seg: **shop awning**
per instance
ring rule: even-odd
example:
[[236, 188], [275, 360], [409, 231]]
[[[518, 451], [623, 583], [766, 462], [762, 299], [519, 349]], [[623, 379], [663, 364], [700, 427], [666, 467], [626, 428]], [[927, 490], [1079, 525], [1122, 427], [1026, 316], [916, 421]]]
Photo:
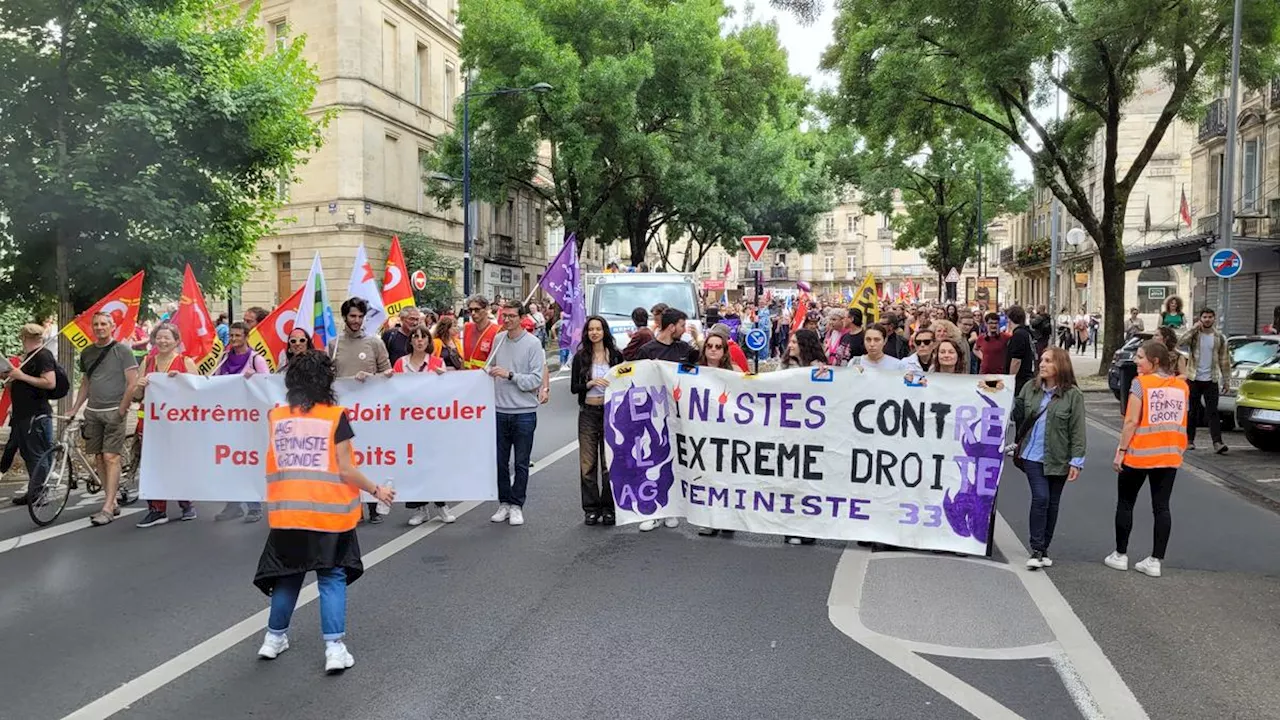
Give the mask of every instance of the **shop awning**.
[[1201, 234], [1126, 250], [1125, 257], [1125, 270], [1139, 270], [1150, 268], [1199, 263], [1202, 258], [1202, 250], [1213, 243], [1215, 235]]

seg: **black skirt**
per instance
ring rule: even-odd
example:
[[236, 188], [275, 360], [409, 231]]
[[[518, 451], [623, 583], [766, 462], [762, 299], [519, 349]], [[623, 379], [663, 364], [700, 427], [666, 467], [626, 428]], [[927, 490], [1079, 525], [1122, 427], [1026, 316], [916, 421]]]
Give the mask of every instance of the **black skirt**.
[[315, 571], [342, 567], [346, 572], [346, 581], [348, 585], [356, 581], [363, 573], [361, 554], [355, 530], [338, 533], [287, 529], [271, 529], [262, 553], [253, 583], [265, 594], [270, 595], [278, 578]]

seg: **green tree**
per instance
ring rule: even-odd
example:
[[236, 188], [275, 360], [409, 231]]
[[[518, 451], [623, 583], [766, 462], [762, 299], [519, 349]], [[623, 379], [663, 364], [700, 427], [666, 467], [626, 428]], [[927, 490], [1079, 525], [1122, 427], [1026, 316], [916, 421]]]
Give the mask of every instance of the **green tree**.
[[410, 274], [418, 270], [424, 271], [427, 276], [427, 284], [423, 290], [414, 289], [415, 305], [421, 308], [430, 308], [439, 311], [453, 306], [456, 299], [454, 278], [460, 264], [451, 258], [444, 256], [439, 250], [440, 241], [423, 233], [420, 228], [415, 226], [399, 235], [407, 269]]
[[[951, 128], [938, 126], [927, 144], [911, 144], [918, 136], [897, 137], [880, 133], [887, 128], [864, 128], [866, 135], [850, 138], [848, 129], [840, 126], [832, 132], [835, 144], [845, 149], [833, 163], [838, 180], [861, 191], [865, 209], [886, 214], [893, 213], [895, 197], [900, 197], [907, 213], [893, 217], [896, 248], [921, 250], [927, 265], [938, 275], [940, 290], [949, 268], [961, 268], [978, 257], [980, 246], [978, 205], [981, 201], [983, 225], [1000, 213], [1021, 209], [1022, 192], [1014, 180], [1008, 162], [1008, 146], [991, 130], [971, 122]], [[981, 195], [979, 199], [979, 175], [981, 179]]]
[[147, 269], [149, 292], [177, 294], [184, 264], [190, 262], [211, 297], [241, 279], [258, 238], [274, 228], [279, 189], [306, 155], [320, 145], [323, 122], [306, 114], [314, 98], [316, 75], [301, 56], [302, 37], [268, 49], [255, 12], [218, 0], [99, 0], [90, 3], [7, 0], [0, 4], [0, 229], [0, 296], [36, 303], [56, 296], [63, 315], [90, 304], [138, 269]]
[[[1029, 3], [1018, 0], [843, 0], [838, 7], [834, 43], [824, 57], [824, 67], [839, 71], [839, 93], [844, 111], [838, 120], [856, 126], [895, 126], [899, 136], [931, 127], [934, 112], [947, 111], [955, 123], [976, 121], [999, 133], [1031, 159], [1037, 181], [1047, 186], [1096, 243], [1101, 260], [1105, 302], [1103, 356], [1113, 353], [1123, 339], [1125, 265], [1122, 238], [1125, 212], [1133, 188], [1176, 117], [1195, 122], [1206, 101], [1221, 93], [1230, 55], [1232, 0], [1057, 0]], [[1245, 2], [1243, 76], [1246, 85], [1257, 87], [1273, 72], [1280, 35], [1280, 4], [1267, 0]], [[1134, 158], [1119, 157], [1119, 133], [1125, 105], [1141, 88], [1141, 77], [1161, 76], [1170, 93]], [[1096, 172], [1102, 178], [1094, 198], [1082, 178], [1090, 170], [1087, 150], [1099, 135], [1103, 150]], [[1069, 98], [1069, 110], [1060, 121], [1045, 121], [1041, 110], [1060, 94]], [[782, 4], [812, 11], [814, 1], [778, 0]]]

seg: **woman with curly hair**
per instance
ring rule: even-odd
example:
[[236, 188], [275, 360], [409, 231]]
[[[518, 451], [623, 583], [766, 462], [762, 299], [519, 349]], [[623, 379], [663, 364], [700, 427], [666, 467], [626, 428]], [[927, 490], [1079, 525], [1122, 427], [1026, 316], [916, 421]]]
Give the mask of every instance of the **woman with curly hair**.
[[1170, 327], [1176, 330], [1181, 328], [1185, 325], [1185, 320], [1183, 308], [1183, 301], [1179, 296], [1173, 295], [1166, 300], [1161, 314], [1160, 325]]
[[345, 644], [346, 587], [364, 573], [355, 529], [361, 518], [360, 490], [389, 505], [396, 495], [391, 488], [374, 484], [358, 469], [352, 444], [354, 434], [344, 408], [338, 405], [333, 389], [335, 374], [333, 362], [322, 352], [305, 352], [290, 359], [285, 375], [287, 405], [274, 408], [268, 414], [268, 438], [266, 454], [267, 490], [267, 517], [270, 529], [253, 584], [271, 598], [267, 632], [258, 654], [263, 659], [273, 659], [289, 648], [287, 633], [306, 573], [313, 571], [317, 574], [321, 627], [325, 644], [325, 672], [334, 674], [354, 666], [354, 659]]

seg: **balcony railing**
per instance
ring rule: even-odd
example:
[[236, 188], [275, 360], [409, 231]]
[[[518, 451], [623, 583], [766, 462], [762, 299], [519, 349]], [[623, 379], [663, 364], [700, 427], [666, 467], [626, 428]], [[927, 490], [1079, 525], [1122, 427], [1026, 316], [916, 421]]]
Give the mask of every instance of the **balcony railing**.
[[519, 257], [516, 243], [514, 238], [508, 235], [496, 234], [489, 234], [489, 249], [488, 256], [491, 260], [519, 263]]
[[1196, 220], [1196, 231], [1200, 234], [1213, 234], [1218, 232], [1219, 228], [1219, 214], [1217, 213], [1203, 215]]
[[1014, 248], [1010, 247], [1000, 248], [998, 266], [1007, 267], [1014, 265]]
[[1270, 93], [1269, 91], [1270, 107], [1275, 108], [1280, 107], [1280, 77], [1276, 77], [1270, 81]]
[[1199, 127], [1198, 140], [1202, 142], [1212, 138], [1225, 136], [1227, 131], [1227, 102], [1223, 99], [1218, 99], [1209, 104], [1204, 117]]
[[1017, 265], [1021, 267], [1034, 266], [1048, 261], [1050, 257], [1050, 242], [1048, 238], [1043, 238], [1030, 243], [1016, 252], [1016, 257]]
[[894, 238], [894, 233], [892, 228], [882, 228], [877, 228], [877, 240], [881, 242], [891, 242]]

